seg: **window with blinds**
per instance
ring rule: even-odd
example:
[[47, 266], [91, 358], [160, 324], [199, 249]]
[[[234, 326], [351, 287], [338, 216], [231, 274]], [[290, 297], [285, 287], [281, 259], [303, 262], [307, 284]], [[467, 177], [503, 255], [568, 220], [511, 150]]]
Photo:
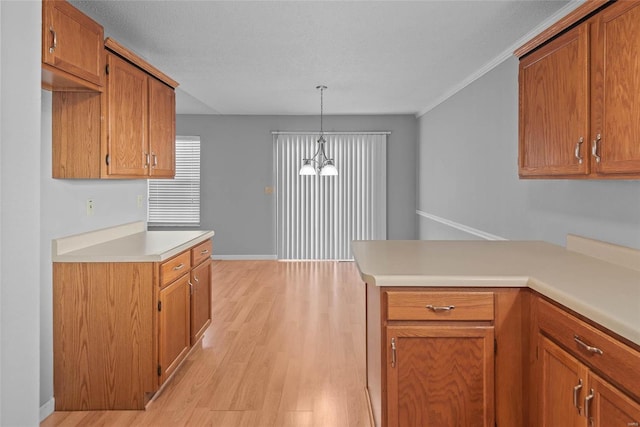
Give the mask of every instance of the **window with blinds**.
[[177, 136], [176, 141], [176, 173], [174, 179], [148, 179], [148, 224], [154, 226], [199, 226], [200, 222], [200, 137], [193, 137]]

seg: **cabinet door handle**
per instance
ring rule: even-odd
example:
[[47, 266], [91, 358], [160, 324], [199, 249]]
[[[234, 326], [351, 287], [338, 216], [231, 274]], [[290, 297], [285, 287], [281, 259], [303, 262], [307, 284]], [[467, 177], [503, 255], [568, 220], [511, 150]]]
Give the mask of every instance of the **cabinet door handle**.
[[598, 144], [601, 140], [601, 134], [597, 134], [596, 138], [592, 142], [591, 153], [594, 158], [595, 158], [596, 162], [596, 163], [600, 163], [601, 159], [601, 158], [598, 154]]
[[198, 280], [197, 276], [194, 276], [194, 281], [198, 283], [199, 283], [199, 278]]
[[589, 396], [588, 394], [585, 398], [584, 404], [585, 406], [585, 417], [590, 425], [591, 425], [590, 414], [590, 408], [591, 402], [595, 395], [594, 394], [594, 390], [590, 388]]
[[50, 46], [49, 51], [50, 53], [54, 53], [54, 52], [57, 47], [57, 33], [53, 28], [52, 25], [49, 29], [49, 30], [53, 37], [53, 44]]
[[157, 155], [153, 153], [152, 152], [153, 162], [153, 167], [157, 167], [158, 163], [157, 159]]
[[190, 282], [189, 281], [190, 290], [190, 294], [193, 295], [194, 291], [194, 285]]
[[636, 422], [631, 422], [627, 423], [627, 426], [630, 427], [639, 427], [640, 425], [640, 423]]
[[591, 353], [596, 354], [603, 355], [603, 351], [597, 347], [591, 346], [584, 342], [578, 335], [574, 335], [574, 341], [581, 347], [585, 350]]
[[180, 264], [174, 267], [173, 270], [175, 271], [182, 270], [180, 269], [184, 268], [184, 264], [182, 263], [181, 263]]
[[584, 141], [584, 139], [585, 138], [581, 137], [580, 138], [576, 144], [575, 149], [574, 155], [576, 159], [577, 159], [579, 164], [581, 164], [583, 163], [583, 159], [580, 155], [581, 144], [582, 145]]
[[149, 153], [144, 153], [145, 159], [145, 163], [144, 168], [147, 168], [150, 164], [150, 157]]
[[573, 402], [574, 406], [578, 411], [578, 413], [580, 413], [580, 409], [578, 399], [578, 395], [583, 386], [583, 382], [582, 379], [579, 379], [579, 383], [573, 389]]
[[424, 307], [434, 312], [447, 312], [452, 310], [456, 308], [455, 307], [454, 305], [442, 306], [434, 306], [430, 304], [428, 305], [427, 305]]
[[391, 348], [392, 352], [391, 367], [394, 368], [395, 368], [396, 364], [396, 345], [395, 338], [392, 338], [391, 341]]

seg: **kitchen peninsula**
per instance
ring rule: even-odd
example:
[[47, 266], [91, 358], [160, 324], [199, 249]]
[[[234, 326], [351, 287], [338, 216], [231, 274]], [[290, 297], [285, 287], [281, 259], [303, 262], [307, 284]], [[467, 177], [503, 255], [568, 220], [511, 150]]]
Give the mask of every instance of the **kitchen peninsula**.
[[211, 320], [211, 260], [213, 231], [147, 231], [144, 221], [53, 240], [52, 245], [53, 275], [54, 390], [56, 410], [142, 409], [177, 369], [193, 347], [198, 344]]
[[631, 426], [640, 421], [640, 251], [571, 235], [567, 239], [567, 248], [539, 241], [357, 241], [353, 243], [353, 254], [366, 288], [367, 312], [367, 387], [376, 426], [433, 425], [501, 426], [574, 425], [609, 426], [612, 418]]

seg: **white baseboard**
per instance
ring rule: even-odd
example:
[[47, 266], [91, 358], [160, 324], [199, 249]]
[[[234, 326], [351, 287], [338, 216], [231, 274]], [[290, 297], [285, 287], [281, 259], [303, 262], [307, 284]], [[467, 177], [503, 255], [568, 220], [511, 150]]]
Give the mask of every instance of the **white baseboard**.
[[420, 210], [416, 210], [416, 213], [421, 216], [456, 229], [481, 238], [487, 240], [508, 240], [508, 239], [495, 235], [452, 221]]
[[214, 254], [211, 259], [218, 260], [277, 260], [277, 255], [222, 255], [218, 255]]
[[53, 413], [55, 409], [55, 399], [53, 396], [51, 399], [44, 404], [39, 408], [39, 416], [40, 422], [44, 421], [47, 417]]

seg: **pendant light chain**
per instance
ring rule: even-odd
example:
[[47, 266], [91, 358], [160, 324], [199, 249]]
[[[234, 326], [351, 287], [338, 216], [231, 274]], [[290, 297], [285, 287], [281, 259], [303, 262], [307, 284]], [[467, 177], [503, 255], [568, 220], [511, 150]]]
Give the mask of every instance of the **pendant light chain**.
[[321, 118], [320, 135], [317, 142], [318, 146], [316, 152], [311, 158], [303, 159], [303, 165], [299, 173], [301, 175], [313, 175], [332, 176], [339, 175], [333, 159], [330, 159], [326, 156], [325, 147], [326, 140], [324, 139], [323, 122], [323, 93], [327, 86], [323, 85], [319, 85], [315, 87], [321, 91]]

